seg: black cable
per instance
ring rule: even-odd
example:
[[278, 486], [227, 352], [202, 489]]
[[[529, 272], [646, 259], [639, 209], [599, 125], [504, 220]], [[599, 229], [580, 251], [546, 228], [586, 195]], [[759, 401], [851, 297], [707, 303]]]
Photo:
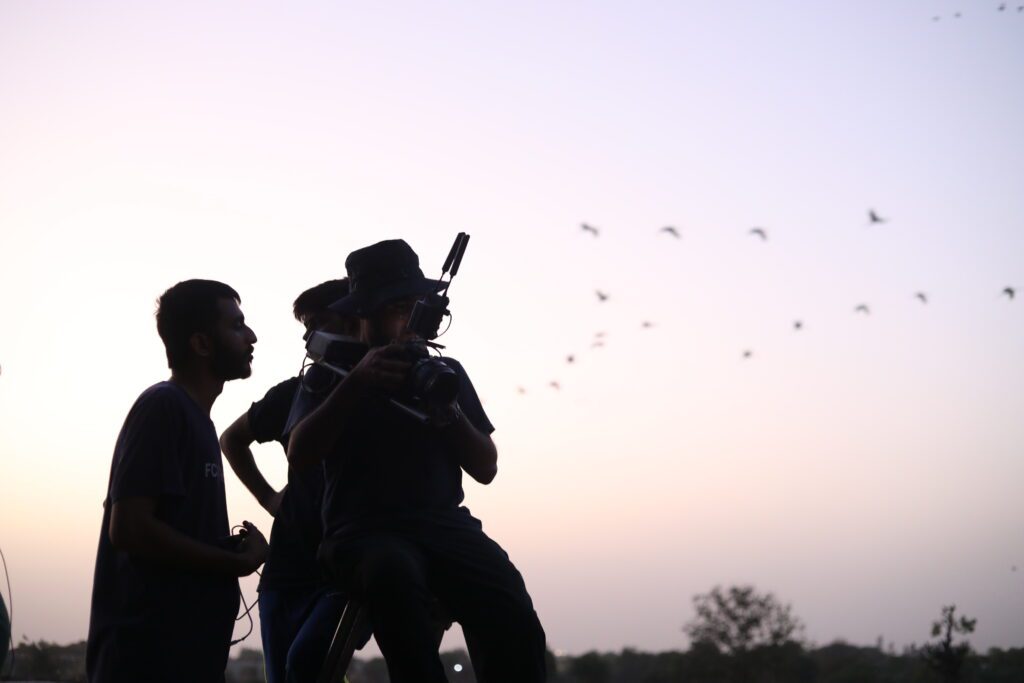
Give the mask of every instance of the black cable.
[[252, 632], [254, 627], [254, 623], [251, 615], [251, 611], [257, 604], [256, 600], [250, 605], [246, 603], [245, 599], [240, 586], [239, 587], [239, 594], [242, 604], [247, 608], [243, 614], [236, 617], [235, 622], [239, 621], [244, 617], [248, 617], [249, 623], [249, 628], [245, 635], [240, 638], [231, 641], [229, 646], [233, 646], [247, 639]]
[[[249, 624], [249, 628], [246, 634], [240, 638], [231, 641], [229, 646], [233, 646], [247, 639], [252, 632], [254, 627], [254, 623], [251, 614], [251, 610], [258, 605], [258, 598], [250, 606], [245, 599], [239, 583], [239, 594], [241, 602], [246, 608], [244, 612], [235, 618], [235, 622], [241, 621], [244, 617], [248, 617]], [[240, 529], [245, 530], [245, 527], [241, 525], [236, 525], [230, 529], [233, 534], [236, 529]], [[256, 569], [256, 573], [261, 577], [261, 573]]]
[[5, 557], [1, 548], [0, 551], [0, 560], [2, 560], [6, 581], [8, 593], [8, 618], [10, 629], [9, 637], [10, 649], [10, 660], [11, 664], [9, 670], [8, 675], [13, 675], [15, 663], [15, 650], [13, 640], [14, 631], [13, 626], [14, 622], [13, 617], [13, 597], [8, 570]]
[[448, 324], [444, 330], [444, 331], [437, 335], [437, 339], [442, 336], [449, 331], [453, 320], [453, 315], [450, 311], [448, 314]]

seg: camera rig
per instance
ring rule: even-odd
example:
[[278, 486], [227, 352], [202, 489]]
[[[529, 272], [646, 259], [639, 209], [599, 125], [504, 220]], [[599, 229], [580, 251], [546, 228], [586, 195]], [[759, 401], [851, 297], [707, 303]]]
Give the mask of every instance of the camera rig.
[[[387, 400], [395, 408], [422, 424], [430, 424], [430, 416], [422, 407], [448, 403], [455, 399], [458, 391], [459, 379], [457, 373], [440, 359], [429, 355], [428, 348], [439, 350], [446, 347], [433, 341], [440, 335], [439, 328], [445, 316], [450, 318], [448, 290], [454, 277], [457, 273], [469, 241], [469, 234], [459, 232], [442, 267], [441, 281], [448, 275], [443, 291], [425, 293], [414, 305], [405, 329], [418, 339], [414, 346], [423, 347], [423, 352], [410, 370], [407, 395], [402, 400], [392, 397]], [[344, 379], [370, 348], [366, 345], [350, 337], [318, 331], [308, 334], [306, 347], [307, 357], [317, 365]]]

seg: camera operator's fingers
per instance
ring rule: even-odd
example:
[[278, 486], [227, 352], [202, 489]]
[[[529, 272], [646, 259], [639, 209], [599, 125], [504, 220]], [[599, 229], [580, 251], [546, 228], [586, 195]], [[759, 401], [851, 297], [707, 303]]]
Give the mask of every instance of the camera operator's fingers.
[[398, 373], [407, 373], [412, 367], [412, 363], [406, 360], [392, 359], [382, 358], [373, 363], [374, 369], [379, 372]]
[[373, 371], [371, 378], [375, 386], [381, 389], [389, 391], [398, 389], [405, 380], [406, 375], [405, 372], [397, 372], [377, 369]]

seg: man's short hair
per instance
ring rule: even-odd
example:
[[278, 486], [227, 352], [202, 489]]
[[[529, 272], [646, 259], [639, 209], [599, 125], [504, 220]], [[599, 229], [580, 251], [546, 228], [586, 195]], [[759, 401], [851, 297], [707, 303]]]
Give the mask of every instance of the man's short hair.
[[348, 278], [343, 278], [323, 282], [303, 292], [298, 296], [293, 305], [293, 316], [300, 322], [310, 316], [326, 310], [330, 304], [346, 296], [349, 292]]
[[219, 317], [218, 300], [231, 299], [241, 304], [239, 294], [228, 285], [217, 281], [193, 279], [177, 283], [162, 294], [158, 301], [156, 315], [157, 329], [165, 347], [169, 367], [173, 370], [183, 367], [189, 357], [191, 336], [196, 333], [212, 333]]

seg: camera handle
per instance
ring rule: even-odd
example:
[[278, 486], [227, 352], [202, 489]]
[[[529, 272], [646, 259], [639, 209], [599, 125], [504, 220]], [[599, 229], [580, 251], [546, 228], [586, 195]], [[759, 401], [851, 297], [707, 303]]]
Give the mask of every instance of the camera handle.
[[[400, 402], [393, 398], [389, 398], [388, 401], [391, 405], [407, 415], [415, 419], [422, 424], [429, 424], [429, 419], [428, 415], [419, 410]], [[317, 364], [326, 368], [337, 374], [343, 378], [348, 376], [350, 371], [334, 365], [326, 361], [314, 359]]]

